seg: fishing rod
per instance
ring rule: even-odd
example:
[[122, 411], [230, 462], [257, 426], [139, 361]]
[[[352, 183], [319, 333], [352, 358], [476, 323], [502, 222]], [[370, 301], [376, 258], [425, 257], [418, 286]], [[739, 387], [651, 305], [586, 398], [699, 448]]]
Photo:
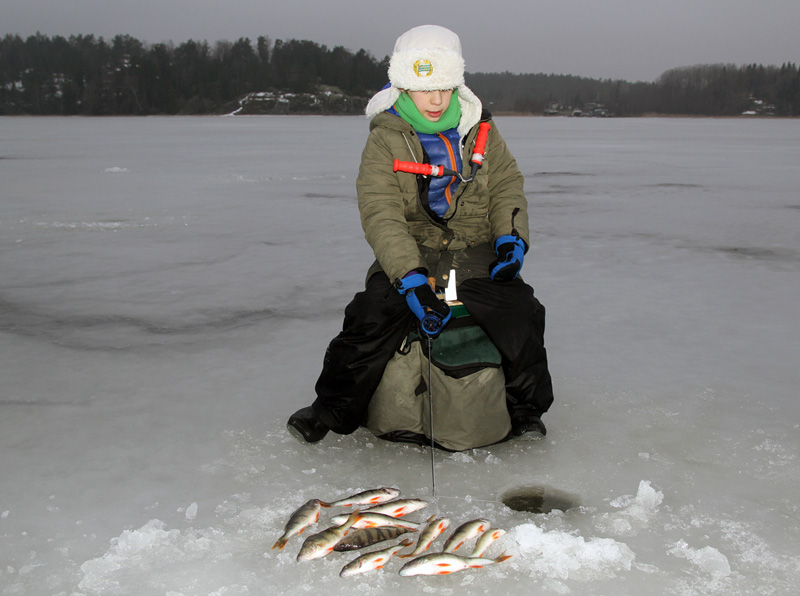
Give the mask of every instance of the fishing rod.
[[430, 445], [431, 467], [432, 491], [432, 496], [436, 497], [435, 461], [435, 445], [433, 425], [433, 406], [432, 383], [432, 354], [433, 336], [427, 335], [428, 351], [428, 388], [429, 410], [429, 425]]
[[420, 321], [420, 328], [427, 341], [428, 376], [427, 376], [429, 411], [429, 427], [431, 466], [432, 496], [436, 497], [435, 460], [435, 443], [433, 419], [432, 364], [432, 358], [433, 340], [442, 330], [446, 320], [437, 312], [429, 310]]
[[[393, 171], [426, 176], [439, 177], [450, 176], [458, 178], [462, 182], [467, 183], [472, 182], [483, 164], [486, 145], [491, 124], [485, 121], [479, 124], [472, 156], [470, 160], [471, 166], [470, 177], [465, 177], [459, 173], [440, 165], [403, 161], [395, 159], [393, 163]], [[421, 329], [427, 338], [428, 354], [428, 389], [429, 411], [429, 425], [431, 464], [432, 496], [436, 497], [435, 460], [435, 444], [433, 416], [432, 367], [432, 353], [433, 339], [442, 330], [443, 320], [439, 314], [431, 311], [421, 321]], [[454, 274], [451, 278], [451, 282], [455, 288]]]
[[444, 324], [443, 318], [437, 313], [433, 311], [429, 311], [421, 321], [421, 329], [427, 340], [428, 377], [427, 381], [428, 387], [429, 415], [429, 426], [431, 467], [432, 495], [436, 497], [435, 460], [435, 444], [433, 420], [433, 403], [432, 380], [432, 356], [433, 340], [441, 331]]
[[[433, 340], [441, 332], [444, 325], [444, 320], [440, 314], [430, 310], [421, 320], [421, 329], [427, 340], [428, 378], [429, 426], [431, 465], [432, 495], [436, 498], [435, 459], [435, 447], [434, 426], [432, 380]], [[456, 274], [455, 270], [451, 270], [449, 278], [453, 288], [453, 295], [455, 295], [455, 278]], [[447, 297], [448, 290], [445, 294]]]

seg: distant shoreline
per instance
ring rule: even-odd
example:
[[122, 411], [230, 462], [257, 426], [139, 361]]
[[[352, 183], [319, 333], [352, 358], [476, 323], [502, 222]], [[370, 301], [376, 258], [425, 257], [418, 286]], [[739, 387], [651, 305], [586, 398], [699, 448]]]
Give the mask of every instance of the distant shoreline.
[[[48, 118], [58, 119], [73, 118], [97, 119], [120, 118], [226, 118], [289, 117], [340, 117], [365, 118], [364, 114], [315, 114], [311, 113], [275, 114], [229, 114], [149, 114], [145, 115], [131, 114], [115, 114], [93, 115], [76, 114], [70, 115], [48, 114], [0, 114], [0, 119], [25, 118], [43, 119]], [[621, 120], [644, 119], [706, 119], [729, 120], [798, 120], [800, 116], [778, 115], [703, 115], [659, 114], [655, 113], [638, 115], [610, 116], [602, 118], [582, 117], [563, 115], [558, 116], [524, 112], [497, 111], [492, 113], [492, 117], [501, 117], [584, 120]]]

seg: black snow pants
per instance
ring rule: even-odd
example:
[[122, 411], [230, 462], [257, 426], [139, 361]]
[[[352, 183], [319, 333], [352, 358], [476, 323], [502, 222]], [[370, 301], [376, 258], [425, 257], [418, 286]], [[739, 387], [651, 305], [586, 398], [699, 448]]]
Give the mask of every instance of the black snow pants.
[[[405, 298], [398, 293], [384, 273], [377, 273], [368, 280], [365, 290], [357, 294], [346, 308], [343, 329], [330, 343], [326, 351], [322, 371], [316, 385], [317, 398], [312, 405], [322, 422], [339, 435], [352, 433], [364, 422], [370, 400], [380, 382], [387, 364], [418, 321], [408, 307]], [[553, 390], [544, 345], [545, 309], [535, 297], [531, 287], [519, 279], [499, 284], [488, 278], [471, 278], [458, 285], [458, 297], [475, 321], [493, 342], [502, 356], [502, 365], [506, 380], [507, 404], [511, 415], [530, 413], [541, 416], [553, 403]]]

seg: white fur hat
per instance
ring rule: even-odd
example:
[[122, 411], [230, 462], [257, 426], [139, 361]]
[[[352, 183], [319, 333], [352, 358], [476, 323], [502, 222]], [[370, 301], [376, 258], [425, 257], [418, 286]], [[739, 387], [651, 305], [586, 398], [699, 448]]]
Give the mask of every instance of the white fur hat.
[[458, 128], [462, 137], [479, 119], [482, 108], [479, 98], [465, 85], [464, 76], [465, 63], [461, 53], [461, 46], [459, 36], [447, 28], [434, 25], [423, 25], [411, 29], [403, 34], [397, 39], [393, 54], [390, 59], [388, 74], [391, 85], [377, 93], [369, 102], [366, 109], [366, 116], [371, 118], [394, 105], [400, 94], [400, 89], [414, 91], [457, 89], [463, 117]]
[[446, 28], [434, 25], [423, 25], [409, 30], [397, 39], [389, 64], [388, 75], [392, 86], [405, 90], [420, 91], [454, 89], [464, 84], [464, 72], [465, 64], [461, 52], [461, 45], [458, 35]]

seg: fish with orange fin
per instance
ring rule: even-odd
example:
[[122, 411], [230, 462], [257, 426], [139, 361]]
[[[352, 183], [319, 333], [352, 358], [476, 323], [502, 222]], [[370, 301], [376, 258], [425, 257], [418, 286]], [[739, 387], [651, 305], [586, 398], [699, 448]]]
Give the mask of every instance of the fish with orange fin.
[[511, 555], [503, 554], [495, 559], [479, 557], [465, 557], [445, 552], [423, 555], [407, 563], [400, 569], [399, 574], [403, 576], [432, 575], [444, 575], [472, 568], [482, 568], [487, 565], [499, 563], [510, 559]]
[[429, 549], [431, 545], [436, 539], [440, 535], [450, 526], [450, 520], [445, 517], [438, 517], [433, 516], [428, 519], [425, 529], [421, 532], [416, 546], [411, 553], [404, 555], [400, 555], [401, 558], [408, 558], [417, 556]]
[[356, 505], [375, 505], [389, 501], [399, 496], [400, 492], [398, 489], [384, 487], [365, 491], [331, 502], [327, 503], [328, 506], [333, 507], [341, 506], [348, 507]]
[[465, 523], [458, 527], [448, 539], [443, 548], [443, 552], [448, 553], [452, 553], [462, 546], [465, 542], [489, 529], [491, 525], [490, 521], [486, 519], [476, 519]]
[[362, 509], [362, 512], [369, 513], [379, 513], [395, 517], [401, 517], [418, 510], [426, 508], [428, 504], [426, 501], [418, 499], [398, 499]]
[[351, 526], [358, 520], [361, 514], [359, 511], [354, 511], [345, 523], [339, 526], [334, 526], [308, 537], [302, 546], [297, 556], [297, 562], [310, 560], [326, 556], [333, 551], [336, 544], [351, 530]]
[[501, 529], [496, 529], [492, 530], [487, 530], [477, 541], [471, 555], [473, 557], [482, 557], [494, 541], [506, 534], [506, 531]]
[[349, 563], [343, 567], [340, 573], [340, 577], [347, 577], [377, 569], [383, 568], [392, 556], [407, 546], [413, 544], [413, 541], [407, 539], [395, 545], [376, 551], [364, 554]]
[[[360, 529], [376, 527], [399, 527], [404, 528], [410, 531], [417, 531], [421, 527], [420, 523], [410, 521], [378, 513], [372, 513], [368, 511], [359, 510], [362, 514], [359, 520], [353, 524], [353, 529]], [[347, 514], [331, 517], [330, 523], [334, 525], [339, 525], [345, 522], [348, 518]]]
[[284, 529], [283, 535], [279, 538], [272, 547], [272, 549], [278, 548], [282, 550], [292, 536], [302, 534], [305, 528], [317, 522], [319, 518], [321, 508], [329, 506], [318, 499], [311, 499], [295, 511], [290, 517]]

